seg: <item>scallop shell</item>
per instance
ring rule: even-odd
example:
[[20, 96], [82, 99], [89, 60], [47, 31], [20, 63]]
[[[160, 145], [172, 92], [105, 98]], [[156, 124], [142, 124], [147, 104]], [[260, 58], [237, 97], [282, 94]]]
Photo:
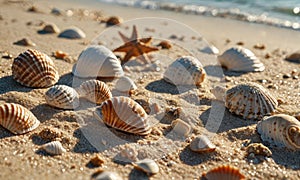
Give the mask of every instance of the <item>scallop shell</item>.
[[151, 159], [144, 159], [137, 162], [131, 164], [135, 167], [135, 168], [144, 172], [148, 175], [150, 176], [154, 174], [157, 174], [159, 171], [159, 167], [155, 161]]
[[79, 105], [79, 96], [77, 92], [71, 87], [64, 85], [56, 85], [52, 87], [45, 93], [45, 98], [47, 103], [51, 106], [63, 109], [74, 109], [78, 107]]
[[14, 59], [12, 66], [12, 71], [13, 77], [16, 81], [25, 86], [29, 87], [42, 88], [49, 87], [53, 85], [58, 81], [59, 77], [58, 73], [56, 69], [52, 60], [45, 54], [37, 51], [35, 50], [29, 49], [24, 52]]
[[200, 135], [200, 136], [195, 137], [191, 143], [190, 144], [190, 149], [193, 151], [202, 153], [205, 152], [210, 152], [215, 151], [216, 147], [208, 138], [208, 137], [204, 135]]
[[231, 88], [226, 91], [225, 98], [225, 105], [229, 110], [231, 112], [237, 115], [243, 116], [244, 119], [261, 119], [263, 116], [268, 115], [274, 112], [278, 105], [276, 98], [275, 98], [269, 93], [270, 92], [260, 85], [255, 83], [243, 83], [245, 84], [240, 84]]
[[112, 96], [112, 94], [109, 88], [104, 82], [97, 80], [90, 80], [81, 84], [79, 88], [76, 89], [81, 97], [83, 97], [94, 103], [99, 104], [100, 104], [104, 101], [111, 98]]
[[300, 150], [300, 123], [297, 119], [292, 116], [281, 114], [276, 114], [278, 115], [271, 116], [259, 122], [257, 126], [257, 130], [260, 135], [262, 140], [268, 142], [273, 145], [275, 145], [279, 147], [286, 147], [293, 150]]
[[206, 173], [203, 173], [202, 177], [208, 180], [218, 180], [222, 179], [231, 180], [243, 180], [245, 179], [245, 175], [244, 175], [240, 172], [238, 168], [228, 165], [223, 165], [218, 167], [217, 167], [213, 169]]
[[172, 84], [177, 85], [200, 85], [204, 80], [206, 75], [205, 70], [204, 70], [202, 65], [199, 60], [191, 56], [184, 56], [177, 59], [171, 64], [169, 66], [165, 72], [164, 75], [164, 80]]
[[18, 104], [10, 103], [5, 103], [0, 106], [0, 125], [2, 126], [11, 132], [15, 134], [23, 134], [31, 131], [35, 129], [39, 126], [40, 122], [29, 110], [22, 106]]
[[145, 111], [138, 103], [131, 99], [127, 97], [120, 96], [118, 97], [114, 97], [103, 102], [101, 106], [95, 110], [95, 116], [100, 119], [101, 119], [100, 112], [102, 112], [103, 122], [107, 125], [116, 129], [130, 133], [141, 135], [146, 135], [150, 133], [151, 129], [149, 124], [147, 118], [148, 117]]
[[81, 39], [86, 37], [85, 33], [80, 29], [76, 27], [72, 27], [70, 28], [65, 30], [58, 35], [58, 37], [70, 39]]
[[59, 141], [53, 141], [48, 143], [47, 143], [42, 146], [43, 149], [48, 153], [52, 155], [59, 155], [65, 153], [66, 151], [62, 145]]
[[115, 87], [118, 91], [123, 92], [128, 92], [133, 91], [137, 89], [137, 87], [133, 80], [128, 77], [124, 76], [122, 76], [122, 77], [118, 79], [115, 85]]
[[76, 65], [74, 65], [72, 72], [75, 76], [83, 78], [88, 78], [88, 77], [92, 78], [99, 77], [120, 77], [124, 75], [124, 73], [119, 60], [118, 61], [117, 57], [113, 54], [114, 53], [105, 47], [100, 45], [91, 45], [81, 52]]
[[255, 56], [253, 52], [252, 52], [248, 49], [241, 47], [234, 47], [225, 51], [222, 55], [218, 56], [218, 60], [223, 67], [231, 71], [242, 72], [253, 72], [264, 71], [265, 67], [261, 61]]

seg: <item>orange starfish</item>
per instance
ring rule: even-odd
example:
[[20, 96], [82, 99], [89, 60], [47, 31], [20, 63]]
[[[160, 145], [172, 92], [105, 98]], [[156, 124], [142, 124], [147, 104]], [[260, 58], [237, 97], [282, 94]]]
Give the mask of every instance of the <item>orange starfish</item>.
[[119, 34], [124, 42], [125, 42], [125, 44], [115, 49], [114, 52], [124, 52], [126, 53], [125, 57], [121, 60], [123, 64], [129, 61], [131, 57], [136, 57], [141, 60], [145, 63], [149, 62], [149, 60], [147, 56], [146, 57], [146, 53], [159, 50], [158, 48], [154, 47], [153, 47], [149, 45], [152, 39], [151, 37], [149, 38], [143, 38], [139, 39], [138, 36], [137, 30], [135, 25], [134, 24], [132, 34], [130, 38], [126, 37], [125, 35], [120, 32], [119, 33]]

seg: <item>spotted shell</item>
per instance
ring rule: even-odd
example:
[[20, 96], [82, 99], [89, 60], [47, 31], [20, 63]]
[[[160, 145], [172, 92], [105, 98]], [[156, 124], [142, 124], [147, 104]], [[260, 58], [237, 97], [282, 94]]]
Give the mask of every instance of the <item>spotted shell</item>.
[[[95, 114], [96, 118], [104, 120], [103, 121], [104, 123], [109, 126], [125, 132], [141, 135], [146, 135], [150, 133], [151, 129], [147, 119], [147, 114], [145, 111], [138, 103], [131, 99], [127, 97], [121, 96], [117, 97], [114, 97], [103, 102], [101, 106], [95, 110]], [[101, 112], [102, 114], [102, 118], [101, 117]]]
[[208, 180], [217, 180], [221, 179], [232, 180], [243, 180], [245, 179], [245, 175], [244, 175], [240, 172], [238, 168], [228, 165], [222, 165], [215, 168], [214, 168], [208, 172], [207, 173], [203, 173], [202, 177]]
[[124, 73], [119, 60], [117, 58], [113, 53], [112, 51], [101, 45], [92, 45], [83, 50], [79, 56], [77, 64], [74, 65], [73, 68], [72, 72], [75, 76], [83, 78], [88, 78], [88, 77], [92, 78], [99, 77], [120, 77], [124, 75]]
[[172, 84], [177, 85], [199, 85], [204, 81], [206, 74], [205, 70], [204, 70], [202, 65], [199, 60], [191, 56], [182, 56], [174, 61], [173, 63], [169, 65], [164, 74], [164, 80]]
[[49, 56], [36, 50], [29, 49], [24, 52], [14, 59], [12, 66], [12, 74], [14, 79], [21, 84], [28, 87], [41, 88], [49, 87], [53, 85], [58, 81], [59, 77], [58, 73], [55, 67], [53, 62], [50, 58]]
[[204, 152], [210, 152], [215, 151], [216, 147], [208, 138], [208, 137], [204, 135], [200, 135], [200, 136], [195, 137], [190, 144], [190, 149], [193, 151], [201, 153]]
[[81, 84], [79, 88], [76, 89], [81, 97], [83, 97], [92, 102], [97, 104], [101, 104], [104, 101], [112, 97], [112, 94], [109, 88], [104, 82], [97, 80], [90, 80]]
[[151, 159], [145, 159], [138, 161], [134, 163], [132, 163], [135, 168], [144, 172], [148, 175], [150, 176], [154, 174], [157, 174], [159, 171], [159, 167], [155, 161]]
[[77, 92], [71, 87], [64, 85], [56, 85], [52, 87], [45, 93], [45, 98], [47, 103], [51, 106], [63, 109], [74, 109], [78, 107], [79, 105], [79, 96]]
[[220, 62], [221, 66], [231, 71], [242, 72], [253, 72], [264, 71], [265, 67], [261, 61], [255, 56], [253, 52], [252, 52], [248, 49], [241, 47], [234, 47], [225, 51], [222, 55], [218, 56], [218, 61]]
[[292, 116], [281, 114], [276, 114], [278, 115], [271, 116], [259, 122], [257, 126], [257, 130], [260, 135], [262, 140], [268, 142], [273, 145], [275, 145], [279, 147], [286, 147], [293, 150], [300, 150], [300, 123], [297, 119]]
[[62, 145], [59, 141], [53, 141], [48, 143], [47, 143], [42, 146], [43, 149], [48, 153], [52, 155], [59, 155], [65, 153], [66, 151]]
[[268, 90], [261, 86], [261, 85], [254, 83], [250, 82], [252, 83], [248, 83], [240, 84], [231, 88], [226, 91], [225, 98], [225, 105], [229, 110], [231, 112], [237, 115], [241, 116], [245, 119], [261, 119], [263, 116], [268, 115], [274, 112], [278, 105], [278, 103], [276, 99], [270, 94]]
[[115, 86], [116, 89], [121, 92], [126, 92], [133, 91], [137, 89], [137, 87], [133, 80], [128, 77], [124, 76], [123, 76], [119, 78], [116, 83]]
[[34, 115], [33, 113], [24, 107], [18, 104], [10, 103], [5, 103], [0, 106], [0, 125], [2, 126], [11, 132], [15, 134], [23, 134], [31, 131], [35, 129], [39, 126], [40, 122]]
[[69, 28], [65, 30], [58, 35], [58, 37], [70, 39], [81, 39], [86, 37], [85, 33], [80, 29], [76, 27], [72, 27], [70, 28]]

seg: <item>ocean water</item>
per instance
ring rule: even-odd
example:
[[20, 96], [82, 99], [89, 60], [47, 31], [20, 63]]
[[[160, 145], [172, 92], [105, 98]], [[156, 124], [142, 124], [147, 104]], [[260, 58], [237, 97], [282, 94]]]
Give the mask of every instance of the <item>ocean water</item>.
[[248, 22], [259, 23], [294, 29], [296, 30], [300, 30], [300, 0], [146, 0], [97, 0], [100, 1], [110, 3], [115, 3], [126, 6], [133, 6], [142, 8], [153, 9], [160, 9], [174, 11], [184, 13], [188, 13], [208, 16], [212, 16], [235, 19]]

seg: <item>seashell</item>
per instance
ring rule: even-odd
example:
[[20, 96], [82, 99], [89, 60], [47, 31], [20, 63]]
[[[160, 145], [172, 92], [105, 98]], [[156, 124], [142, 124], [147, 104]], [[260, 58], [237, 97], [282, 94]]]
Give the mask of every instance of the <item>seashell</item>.
[[247, 146], [247, 148], [248, 157], [252, 156], [251, 155], [251, 154], [264, 156], [266, 157], [268, 157], [272, 156], [272, 152], [269, 149], [269, 148], [260, 143], [253, 143]]
[[42, 146], [43, 149], [48, 153], [52, 155], [60, 155], [66, 152], [66, 150], [59, 141], [54, 141], [47, 143]]
[[14, 42], [15, 45], [28, 46], [36, 46], [36, 44], [31, 40], [27, 38], [24, 38], [16, 42]]
[[137, 162], [131, 164], [135, 167], [135, 168], [144, 172], [149, 176], [156, 174], [159, 172], [159, 167], [155, 161], [151, 159], [144, 159]]
[[12, 74], [14, 79], [21, 84], [28, 87], [42, 88], [49, 87], [53, 85], [58, 81], [59, 77], [58, 73], [56, 69], [52, 60], [45, 54], [35, 50], [29, 49], [24, 52], [14, 59], [12, 66]]
[[160, 42], [157, 46], [159, 46], [163, 49], [170, 49], [172, 46], [170, 42], [168, 41], [164, 40]]
[[208, 138], [208, 137], [204, 135], [200, 135], [200, 136], [195, 137], [190, 144], [190, 149], [193, 151], [201, 153], [206, 152], [211, 152], [215, 151], [216, 147]]
[[287, 60], [287, 61], [295, 63], [300, 64], [300, 51], [297, 51], [293, 53], [286, 56], [285, 60]]
[[241, 47], [234, 47], [225, 51], [222, 55], [218, 56], [218, 61], [220, 62], [221, 66], [229, 70], [229, 71], [244, 72], [255, 72], [264, 71], [265, 67], [261, 61], [255, 56], [253, 52], [252, 52], [248, 49]]
[[215, 46], [211, 45], [209, 46], [207, 46], [200, 50], [200, 52], [206, 53], [209, 54], [216, 54], [214, 55], [219, 54], [219, 51]]
[[106, 25], [109, 26], [118, 25], [122, 23], [123, 21], [123, 19], [119, 17], [113, 16], [109, 17], [106, 21]]
[[177, 120], [172, 121], [171, 125], [173, 128], [173, 130], [176, 134], [186, 136], [191, 132], [191, 126], [187, 123], [180, 119], [175, 119]]
[[72, 27], [70, 28], [65, 30], [58, 35], [58, 37], [70, 39], [81, 39], [86, 37], [85, 33], [80, 29], [76, 27]]
[[52, 23], [45, 25], [43, 29], [38, 32], [41, 33], [45, 33], [43, 34], [50, 33], [59, 33], [60, 31], [60, 30], [57, 26], [56, 24]]
[[10, 103], [5, 103], [0, 106], [0, 125], [2, 126], [11, 132], [15, 134], [23, 134], [31, 131], [35, 129], [39, 126], [40, 122], [34, 115], [33, 113], [24, 107], [18, 104]]
[[252, 83], [248, 83], [240, 84], [231, 88], [226, 91], [225, 98], [225, 105], [229, 110], [231, 112], [237, 115], [243, 116], [244, 119], [261, 119], [263, 116], [268, 115], [274, 112], [278, 105], [278, 103], [276, 99], [270, 94], [268, 90], [261, 86], [261, 85], [254, 83], [250, 82]]
[[112, 96], [112, 94], [109, 88], [104, 82], [97, 80], [90, 80], [81, 84], [79, 88], [76, 89], [81, 97], [83, 97], [92, 102], [97, 104], [101, 104], [104, 101], [111, 98]]
[[133, 91], [137, 89], [137, 87], [133, 80], [128, 77], [124, 76], [123, 76], [119, 78], [116, 83], [115, 86], [116, 89], [121, 92], [128, 92]]
[[113, 53], [112, 51], [101, 45], [93, 45], [86, 48], [86, 49], [82, 51], [78, 59], [78, 61], [76, 65], [74, 65], [72, 72], [75, 76], [83, 78], [108, 77], [120, 77], [124, 75], [124, 73], [119, 60], [117, 58]]
[[105, 161], [104, 160], [100, 155], [97, 155], [93, 157], [90, 161], [90, 163], [94, 166], [98, 167], [102, 165]]
[[147, 114], [145, 111], [138, 103], [131, 99], [127, 97], [120, 96], [118, 97], [114, 97], [103, 102], [101, 106], [95, 110], [95, 114], [96, 118], [101, 119], [100, 112], [102, 112], [103, 122], [107, 125], [116, 129], [130, 133], [141, 135], [146, 135], [150, 133], [151, 129], [147, 119]]
[[202, 65], [199, 60], [191, 56], [182, 56], [174, 61], [167, 69], [164, 74], [164, 80], [172, 84], [177, 85], [200, 85], [204, 80], [206, 75], [205, 70], [204, 70]]
[[221, 165], [221, 166], [214, 168], [208, 172], [202, 174], [202, 178], [204, 178], [208, 180], [217, 180], [221, 179], [232, 180], [243, 180], [245, 179], [245, 175], [244, 175], [240, 172], [238, 168], [228, 165]]
[[122, 180], [122, 178], [117, 174], [113, 172], [100, 170], [93, 174], [91, 179], [94, 180]]
[[262, 140], [267, 142], [271, 144], [271, 145], [275, 145], [279, 147], [286, 147], [293, 150], [300, 150], [300, 123], [297, 119], [292, 116], [281, 114], [276, 114], [278, 115], [271, 116], [261, 121], [257, 124], [257, 130], [260, 135]]
[[53, 51], [53, 56], [58, 59], [65, 59], [69, 56], [68, 53], [58, 50], [54, 52]]
[[74, 109], [78, 107], [79, 105], [79, 96], [77, 92], [71, 87], [64, 85], [56, 85], [52, 87], [45, 93], [45, 98], [47, 103], [51, 106], [63, 109]]

